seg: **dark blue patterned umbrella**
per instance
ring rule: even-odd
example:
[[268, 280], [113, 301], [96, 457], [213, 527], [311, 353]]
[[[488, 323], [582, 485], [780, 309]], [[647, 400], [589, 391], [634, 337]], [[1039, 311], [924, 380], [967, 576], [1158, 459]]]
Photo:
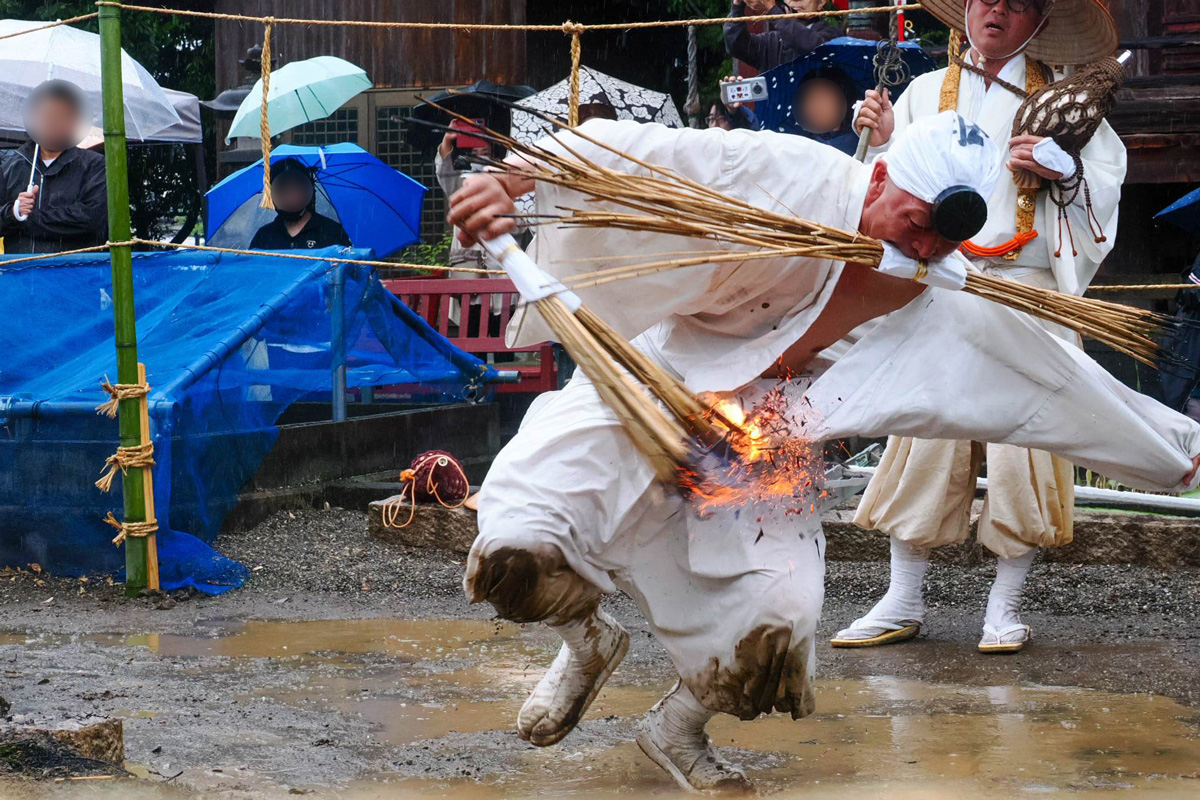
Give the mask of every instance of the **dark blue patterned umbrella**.
[[[867, 89], [875, 88], [876, 80], [873, 62], [879, 42], [847, 37], [839, 37], [819, 46], [805, 56], [766, 72], [768, 99], [757, 104], [756, 112], [760, 118], [760, 129], [809, 136], [796, 117], [794, 100], [797, 90], [804, 81], [813, 77], [826, 77], [838, 84], [847, 92], [849, 106], [861, 99]], [[915, 42], [902, 42], [898, 46], [910, 78], [938, 68], [932, 58]], [[908, 81], [890, 91], [893, 100], [901, 94]]]

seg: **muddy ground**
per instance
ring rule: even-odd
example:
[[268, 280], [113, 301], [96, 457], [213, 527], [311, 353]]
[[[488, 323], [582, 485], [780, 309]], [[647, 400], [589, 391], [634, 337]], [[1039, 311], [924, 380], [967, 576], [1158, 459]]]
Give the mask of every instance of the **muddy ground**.
[[[674, 788], [629, 744], [637, 717], [671, 684], [671, 667], [627, 598], [610, 597], [609, 608], [635, 635], [630, 654], [579, 729], [558, 746], [539, 752], [512, 734], [514, 712], [556, 650], [546, 631], [491, 621], [488, 608], [467, 606], [460, 590], [462, 559], [435, 551], [402, 551], [366, 538], [364, 514], [333, 511], [279, 514], [250, 532], [222, 537], [219, 548], [254, 570], [247, 587], [218, 599], [192, 595], [128, 600], [104, 579], [69, 580], [26, 571], [0, 576], [0, 692], [16, 714], [43, 719], [88, 713], [124, 717], [128, 767], [141, 778], [119, 783], [0, 784], [0, 797], [272, 797], [299, 794], [355, 798], [439, 795], [466, 797], [674, 794]], [[1016, 657], [985, 657], [974, 652], [992, 568], [936, 565], [929, 570], [927, 631], [913, 643], [874, 650], [836, 651], [819, 644], [818, 714], [804, 721], [718, 722], [713, 737], [751, 770], [765, 792], [819, 796], [855, 789], [867, 795], [957, 796], [985, 792], [995, 796], [1063, 795], [1124, 788], [1139, 795], [1196, 797], [1200, 791], [1200, 571], [1038, 563], [1031, 574], [1025, 608], [1036, 642]], [[861, 613], [886, 586], [886, 564], [831, 562], [821, 640]]]

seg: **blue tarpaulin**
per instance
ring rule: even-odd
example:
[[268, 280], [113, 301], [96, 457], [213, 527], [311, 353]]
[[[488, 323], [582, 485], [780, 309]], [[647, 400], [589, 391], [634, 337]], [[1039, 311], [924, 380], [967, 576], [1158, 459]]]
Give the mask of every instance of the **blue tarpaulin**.
[[[242, 584], [246, 570], [209, 547], [242, 488], [275, 443], [278, 418], [292, 402], [313, 395], [329, 400], [333, 368], [345, 360], [348, 387], [408, 384], [423, 402], [458, 402], [492, 378], [489, 367], [449, 343], [384, 288], [369, 268], [354, 264], [180, 251], [134, 255], [134, 278], [140, 360], [147, 365], [152, 438], [155, 444], [154, 484], [162, 587], [192, 586], [214, 594]], [[0, 556], [0, 566], [34, 564], [61, 576], [120, 571], [124, 562], [122, 550], [110, 543], [115, 531], [101, 521], [109, 509], [121, 519], [120, 477], [109, 495], [93, 486], [104, 462], [118, 444], [117, 423], [94, 410], [107, 398], [99, 386], [106, 376], [116, 381], [111, 272], [106, 254], [0, 266]], [[330, 249], [316, 255], [367, 258], [370, 252]], [[341, 315], [332, 301], [341, 294]]]

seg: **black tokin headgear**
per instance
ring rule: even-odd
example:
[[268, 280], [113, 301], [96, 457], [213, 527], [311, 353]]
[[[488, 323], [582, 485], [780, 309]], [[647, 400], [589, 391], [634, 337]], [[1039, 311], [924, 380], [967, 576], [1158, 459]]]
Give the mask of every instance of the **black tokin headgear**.
[[959, 242], [969, 239], [981, 230], [987, 219], [987, 202], [974, 188], [962, 184], [951, 186], [940, 192], [933, 202], [932, 213], [932, 226], [940, 236], [948, 240]]

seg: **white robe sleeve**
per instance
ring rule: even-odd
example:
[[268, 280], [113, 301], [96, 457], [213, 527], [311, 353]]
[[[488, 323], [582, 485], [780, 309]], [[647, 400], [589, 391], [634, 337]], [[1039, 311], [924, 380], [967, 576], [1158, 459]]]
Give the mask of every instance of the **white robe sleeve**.
[[1200, 452], [1200, 424], [1121, 384], [1080, 350], [1057, 340], [1025, 315], [966, 293], [930, 289], [904, 308], [886, 317], [816, 381], [805, 397], [810, 405], [808, 435], [817, 440], [854, 435], [873, 436], [893, 435], [994, 442], [1050, 451], [1131, 486], [1162, 491], [1186, 491], [1181, 479], [1192, 469], [1191, 459]]
[[[1050, 200], [1048, 191], [1043, 199], [1046, 234], [1055, 238], [1051, 253], [1058, 249], [1059, 258], [1051, 257], [1051, 264], [1060, 291], [1077, 295], [1086, 290], [1103, 260], [1112, 249], [1117, 235], [1118, 209], [1127, 163], [1126, 148], [1107, 121], [1103, 121], [1090, 141], [1081, 152], [1084, 174], [1090, 193], [1093, 211], [1105, 238], [1103, 242], [1096, 241], [1089, 224], [1083, 189], [1068, 208], [1067, 219], [1071, 226], [1071, 236], [1064, 227], [1060, 237], [1057, 221], [1058, 207]], [[1072, 254], [1071, 237], [1078, 255]]]

